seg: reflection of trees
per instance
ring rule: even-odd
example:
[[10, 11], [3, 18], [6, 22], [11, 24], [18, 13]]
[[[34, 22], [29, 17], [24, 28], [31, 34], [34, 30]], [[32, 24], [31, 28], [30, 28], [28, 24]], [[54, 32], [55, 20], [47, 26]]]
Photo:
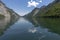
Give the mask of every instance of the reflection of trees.
[[60, 19], [58, 18], [33, 18], [28, 20], [36, 27], [40, 26], [41, 27], [51, 29], [49, 31], [60, 34]]
[[60, 34], [60, 19], [58, 18], [53, 19], [51, 18], [38, 18], [37, 20], [39, 24], [43, 27], [48, 28], [53, 32]]
[[38, 21], [34, 18], [32, 18], [34, 22], [35, 27], [39, 26]]
[[31, 22], [36, 28], [38, 25], [38, 23], [36, 19], [34, 18], [27, 18], [29, 22]]

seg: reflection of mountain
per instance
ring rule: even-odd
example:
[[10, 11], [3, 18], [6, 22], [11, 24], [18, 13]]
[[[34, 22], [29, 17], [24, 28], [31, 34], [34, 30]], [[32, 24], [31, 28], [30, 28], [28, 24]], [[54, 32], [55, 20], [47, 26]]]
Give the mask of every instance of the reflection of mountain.
[[56, 18], [58, 19], [53, 19], [45, 18], [47, 19], [41, 18], [43, 19], [38, 19], [39, 24], [44, 27], [48, 28], [52, 31], [56, 33], [60, 34], [60, 19]]
[[46, 19], [42, 18], [40, 19], [38, 18], [37, 20], [40, 25], [41, 26], [45, 28], [47, 28], [51, 30], [52, 32], [60, 34], [60, 19], [56, 18], [58, 19], [54, 19], [44, 18]]
[[[33, 25], [35, 25], [35, 27], [39, 26], [40, 25], [41, 27], [44, 27], [50, 29], [52, 32], [60, 34], [60, 27], [59, 26], [60, 26], [60, 19], [59, 18], [60, 17], [60, 0], [56, 0], [46, 6], [43, 6], [41, 8], [36, 8], [30, 14], [25, 15], [25, 17], [27, 17], [30, 20], [30, 22], [32, 22]], [[40, 17], [48, 17], [48, 18], [40, 18]], [[52, 19], [52, 18], [56, 18], [56, 19]], [[38, 11], [36, 12], [36, 11]], [[35, 19], [37, 19], [35, 20]], [[30, 18], [30, 19], [29, 18]], [[36, 21], [37, 20], [37, 21]]]
[[12, 25], [16, 20], [17, 22], [17, 20], [19, 17], [19, 15], [13, 11], [13, 10], [7, 7], [6, 6], [1, 0], [0, 1], [0, 36], [5, 30], [6, 29], [7, 29], [9, 25]]
[[30, 18], [32, 19], [28, 18], [26, 19], [30, 22], [36, 27], [39, 25], [36, 19], [34, 18]]
[[6, 23], [5, 21], [7, 20], [3, 19], [1, 20], [0, 21], [0, 37], [4, 32], [4, 30], [5, 32], [7, 28], [10, 28], [8, 27], [12, 25], [19, 19], [16, 19], [12, 22]]
[[39, 27], [48, 28], [50, 32], [52, 32], [60, 34], [60, 19], [58, 18], [54, 19], [48, 18], [32, 18], [34, 19], [29, 19], [30, 22], [36, 27], [41, 26]]

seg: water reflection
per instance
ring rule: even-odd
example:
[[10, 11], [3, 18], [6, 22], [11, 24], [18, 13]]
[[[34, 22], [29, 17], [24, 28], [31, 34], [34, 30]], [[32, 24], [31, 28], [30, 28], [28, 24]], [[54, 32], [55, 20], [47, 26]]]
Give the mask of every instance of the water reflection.
[[1, 37], [4, 33], [4, 31], [6, 31], [9, 27], [15, 23], [18, 19], [15, 19], [12, 23], [11, 20], [4, 18], [5, 19], [0, 19], [0, 35]]
[[[59, 31], [59, 27], [60, 25], [56, 23], [60, 23], [59, 20], [60, 19], [49, 19], [45, 18], [47, 19], [41, 18], [35, 18], [29, 19], [21, 18], [13, 25], [9, 27], [11, 28], [8, 28], [0, 38], [0, 40], [60, 40], [60, 35], [58, 29]], [[57, 30], [57, 31], [56, 32], [56, 30]]]
[[39, 26], [43, 28], [48, 28], [50, 32], [54, 32], [55, 33], [60, 34], [60, 18], [52, 18], [54, 19], [50, 18], [31, 18], [33, 19], [28, 19], [34, 26], [35, 27], [39, 27]]
[[43, 18], [39, 19], [39, 17], [37, 20], [41, 27], [48, 28], [49, 30], [50, 31], [55, 33], [60, 34], [60, 18], [53, 18], [55, 19], [49, 18]]
[[37, 32], [37, 29], [36, 28], [32, 29], [30, 29], [27, 31], [33, 33]]

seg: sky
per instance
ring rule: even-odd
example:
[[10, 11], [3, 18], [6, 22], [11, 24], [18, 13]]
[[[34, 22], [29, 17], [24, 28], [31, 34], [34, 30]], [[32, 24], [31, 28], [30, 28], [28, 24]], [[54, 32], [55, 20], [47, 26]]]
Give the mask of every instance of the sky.
[[22, 16], [23, 16], [29, 13], [30, 12], [36, 7], [40, 8], [40, 7], [44, 5], [48, 5], [50, 3], [54, 1], [55, 0], [31, 0], [33, 1], [29, 0], [2, 0], [5, 4], [6, 6], [12, 9], [17, 13]]

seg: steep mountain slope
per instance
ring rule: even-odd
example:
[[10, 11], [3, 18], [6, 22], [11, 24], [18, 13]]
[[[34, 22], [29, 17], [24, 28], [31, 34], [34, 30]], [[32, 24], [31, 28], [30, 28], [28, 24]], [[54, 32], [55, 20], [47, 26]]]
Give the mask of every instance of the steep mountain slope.
[[[8, 26], [13, 24], [13, 23], [17, 21], [20, 16], [11, 9], [7, 7], [6, 6], [1, 0], [0, 1], [0, 36], [2, 32], [8, 28]], [[1, 20], [1, 18], [2, 18], [2, 19]]]
[[[36, 17], [53, 17], [51, 18], [58, 17], [56, 18], [60, 17], [60, 0], [56, 0], [46, 6], [45, 5], [40, 8], [36, 8], [33, 10], [32, 11], [32, 12], [24, 16], [29, 18]], [[37, 10], [38, 10], [38, 11], [37, 12]]]
[[33, 11], [28, 14], [24, 16], [30, 18], [35, 16], [39, 11], [41, 9], [38, 8], [36, 8], [32, 10]]
[[18, 14], [11, 9], [7, 7], [6, 6], [1, 0], [0, 1], [0, 14], [5, 16], [6, 19], [10, 20], [11, 19], [18, 18], [20, 16]]
[[[40, 10], [36, 16], [39, 17], [60, 17], [60, 0], [55, 0], [55, 1], [51, 3], [44, 8], [42, 9], [44, 10]], [[44, 11], [45, 11], [45, 12], [44, 13]]]

